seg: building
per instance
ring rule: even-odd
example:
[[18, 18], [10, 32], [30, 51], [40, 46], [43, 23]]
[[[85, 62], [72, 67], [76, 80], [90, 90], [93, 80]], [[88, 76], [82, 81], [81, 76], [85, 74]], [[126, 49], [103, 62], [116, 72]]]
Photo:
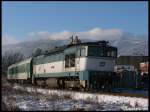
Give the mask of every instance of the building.
[[141, 75], [146, 74], [148, 74], [148, 70], [149, 62], [144, 62], [140, 63], [140, 65]]
[[119, 57], [118, 57], [116, 61], [116, 65], [132, 65], [138, 70], [140, 70], [140, 64], [139, 63], [143, 62], [147, 62], [148, 60], [148, 56], [121, 56]]
[[128, 71], [136, 71], [135, 67], [132, 65], [116, 65], [114, 69], [116, 73], [117, 72], [121, 72], [125, 70]]
[[144, 75], [147, 74], [148, 74], [148, 56], [121, 56], [117, 58], [116, 62], [115, 71], [118, 75], [120, 77], [118, 81], [117, 87], [128, 88], [148, 88], [148, 75]]

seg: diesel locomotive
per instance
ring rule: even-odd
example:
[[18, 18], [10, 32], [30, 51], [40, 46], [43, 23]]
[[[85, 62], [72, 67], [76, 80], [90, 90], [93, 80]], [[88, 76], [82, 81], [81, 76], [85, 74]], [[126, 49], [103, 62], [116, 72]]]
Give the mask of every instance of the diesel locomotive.
[[41, 55], [29, 58], [18, 63], [16, 63], [8, 67], [7, 80], [12, 81], [23, 83], [30, 83], [35, 85], [44, 86], [48, 86], [54, 88], [77, 88], [86, 90], [93, 89], [101, 89], [104, 87], [110, 88], [113, 80], [113, 77], [115, 77], [114, 67], [117, 56], [117, 48], [110, 45], [108, 41], [87, 42], [83, 42], [83, 43], [76, 37], [70, 44], [59, 47], [56, 48]]

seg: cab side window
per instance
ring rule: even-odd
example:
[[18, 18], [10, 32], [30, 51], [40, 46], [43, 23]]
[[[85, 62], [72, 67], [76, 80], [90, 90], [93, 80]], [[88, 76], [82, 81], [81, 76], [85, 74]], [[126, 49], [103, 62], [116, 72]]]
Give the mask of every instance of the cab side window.
[[75, 67], [75, 54], [74, 53], [72, 54], [66, 55], [65, 58], [65, 68], [71, 67]]

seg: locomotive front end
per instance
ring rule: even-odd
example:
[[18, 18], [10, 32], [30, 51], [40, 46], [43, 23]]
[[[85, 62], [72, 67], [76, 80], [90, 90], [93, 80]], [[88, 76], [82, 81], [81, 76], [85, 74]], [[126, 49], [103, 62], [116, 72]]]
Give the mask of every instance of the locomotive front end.
[[113, 81], [115, 77], [114, 67], [115, 65], [115, 61], [117, 57], [117, 48], [115, 47], [113, 47], [107, 44], [106, 41], [101, 41], [96, 43], [88, 44], [87, 52], [87, 56], [85, 58], [85, 67], [84, 71], [88, 72], [87, 73], [86, 75], [87, 85], [88, 87], [86, 88], [97, 90], [105, 89], [109, 89], [110, 90]]

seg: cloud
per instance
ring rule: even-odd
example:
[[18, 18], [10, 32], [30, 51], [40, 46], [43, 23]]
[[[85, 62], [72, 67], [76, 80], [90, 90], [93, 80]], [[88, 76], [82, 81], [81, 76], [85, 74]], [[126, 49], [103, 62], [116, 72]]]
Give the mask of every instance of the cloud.
[[38, 32], [32, 32], [28, 34], [29, 38], [29, 40], [35, 40], [36, 38], [36, 40], [40, 39], [44, 39], [57, 40], [62, 40], [66, 39], [71, 36], [72, 33], [68, 31], [56, 32], [51, 34], [47, 31], [40, 31]]
[[50, 34], [48, 38], [54, 40], [61, 40], [68, 39], [70, 37], [72, 37], [70, 36], [74, 33], [67, 31], [63, 31], [58, 33], [53, 33], [51, 36]]
[[95, 28], [93, 29], [88, 31], [76, 33], [80, 36], [82, 36], [80, 37], [86, 39], [99, 40], [113, 40], [120, 39], [123, 33], [120, 29], [105, 29]]
[[34, 40], [43, 39], [47, 39], [49, 37], [50, 33], [47, 31], [41, 31], [37, 32], [30, 32], [27, 36], [29, 37], [27, 39], [30, 41]]
[[17, 41], [16, 38], [7, 34], [6, 33], [3, 37], [2, 35], [2, 45], [14, 44], [19, 43], [18, 39]]
[[75, 36], [76, 34], [80, 39], [84, 39], [99, 40], [113, 40], [120, 39], [123, 34], [122, 30], [118, 29], [104, 29], [98, 28], [94, 28], [88, 31], [74, 32], [73, 32], [65, 30], [65, 31], [58, 32], [52, 33], [47, 32], [49, 31], [32, 32], [28, 34], [29, 37], [33, 37], [29, 39], [43, 39], [58, 40], [62, 40], [67, 39], [73, 35]]
[[[127, 39], [133, 38], [131, 39], [135, 38], [135, 40], [141, 38], [141, 36], [133, 34], [134, 33], [129, 33], [116, 28], [107, 29], [97, 28], [99, 27], [95, 28], [94, 28], [90, 30], [77, 32], [74, 32], [66, 30], [58, 32], [51, 33], [47, 31], [43, 31], [33, 32], [28, 33], [27, 36], [26, 41], [33, 41], [41, 39], [58, 40], [64, 40], [69, 39], [72, 35], [75, 36], [77, 35], [81, 41], [85, 39], [85, 40], [87, 39], [96, 41], [99, 40], [109, 40], [107, 41], [114, 40], [126, 39], [129, 38]], [[14, 38], [15, 37], [9, 35], [5, 35], [2, 40], [2, 45], [10, 44], [14, 44], [20, 42]]]

